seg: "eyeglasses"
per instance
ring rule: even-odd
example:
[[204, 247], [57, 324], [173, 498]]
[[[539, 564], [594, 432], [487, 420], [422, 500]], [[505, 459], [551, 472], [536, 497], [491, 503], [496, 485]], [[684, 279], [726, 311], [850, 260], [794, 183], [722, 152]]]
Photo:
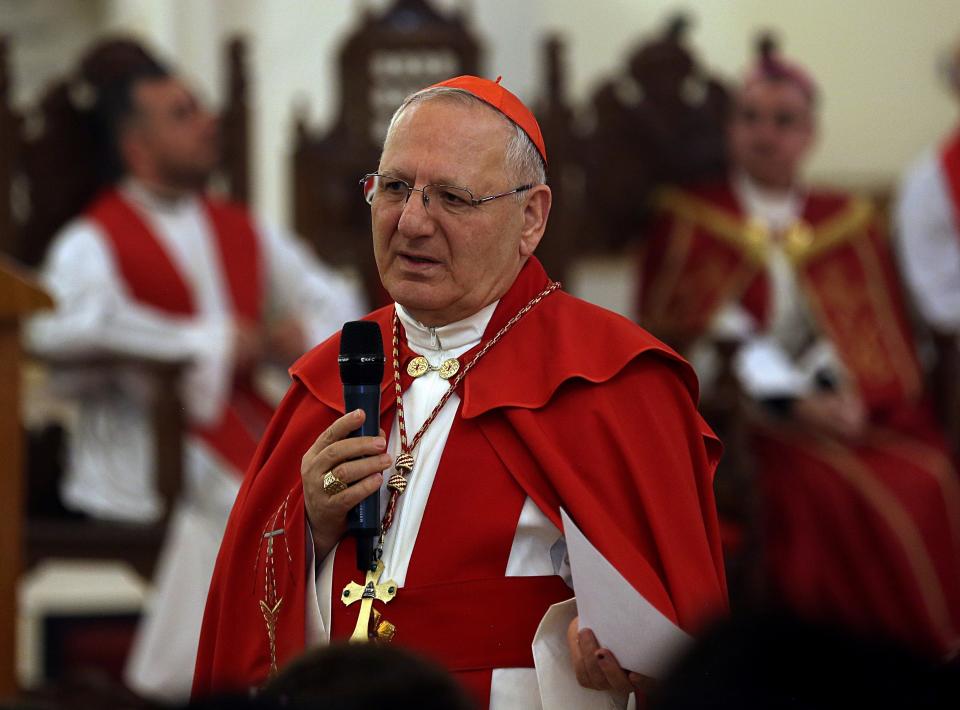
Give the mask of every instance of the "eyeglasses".
[[431, 203], [435, 201], [446, 212], [453, 215], [460, 215], [487, 202], [530, 189], [534, 184], [526, 184], [506, 192], [477, 198], [468, 189], [456, 186], [432, 184], [416, 188], [400, 178], [376, 173], [371, 173], [363, 177], [360, 181], [364, 197], [368, 204], [373, 205], [375, 201], [390, 205], [406, 204], [415, 190], [421, 193], [425, 209], [429, 209]]

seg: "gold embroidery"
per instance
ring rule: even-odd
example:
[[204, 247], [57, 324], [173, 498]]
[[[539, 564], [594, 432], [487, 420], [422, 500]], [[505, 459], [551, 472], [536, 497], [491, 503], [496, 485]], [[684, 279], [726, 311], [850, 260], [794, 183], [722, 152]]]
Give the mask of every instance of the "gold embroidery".
[[[279, 508], [268, 522], [261, 536], [260, 550], [266, 542], [266, 552], [264, 558], [263, 597], [258, 604], [266, 626], [270, 664], [269, 671], [270, 678], [278, 673], [277, 634], [277, 624], [283, 599], [278, 593], [275, 557], [275, 540], [280, 539], [286, 551], [288, 563], [292, 565], [292, 560], [286, 540], [286, 516], [289, 497], [289, 493]], [[255, 565], [259, 566], [260, 553], [259, 548]]]
[[747, 221], [738, 216], [725, 211], [675, 188], [666, 188], [659, 192], [655, 200], [659, 208], [706, 229], [743, 252], [746, 257], [758, 264], [763, 264], [766, 260], [769, 235], [765, 226], [753, 220]]
[[812, 227], [806, 222], [802, 220], [798, 220], [789, 229], [784, 238], [784, 249], [788, 257], [796, 263], [801, 257], [810, 247], [815, 239], [815, 233]]
[[278, 612], [283, 601], [280, 597], [272, 608], [263, 600], [260, 601], [260, 605], [267, 628], [270, 658], [270, 674], [275, 676], [278, 671], [277, 663], [276, 640], [276, 631]]
[[892, 300], [891, 287], [896, 288], [895, 284], [890, 284], [884, 276], [882, 267], [875, 249], [868, 239], [869, 233], [864, 233], [864, 238], [859, 240], [855, 244], [856, 253], [863, 268], [866, 284], [876, 308], [876, 327], [887, 344], [894, 376], [899, 376], [905, 396], [909, 399], [918, 398], [923, 388], [919, 367], [912, 349], [912, 344], [906, 341]]
[[873, 219], [875, 210], [869, 201], [857, 198], [853, 200], [838, 214], [815, 228], [802, 224], [797, 233], [792, 244], [788, 241], [788, 253], [798, 266], [809, 260], [846, 242], [860, 235]]
[[[729, 256], [732, 263], [715, 257], [691, 261], [694, 234], [698, 228], [706, 229], [712, 238], [719, 236], [711, 230], [714, 225], [704, 223], [687, 212], [679, 211], [675, 214], [671, 231], [668, 237], [663, 261], [647, 291], [646, 300], [641, 306], [643, 325], [659, 336], [682, 347], [682, 341], [699, 334], [717, 310], [726, 303], [739, 297], [762, 267], [762, 263], [748, 258], [744, 260], [742, 249]], [[738, 241], [752, 244], [751, 250], [761, 246], [765, 252], [768, 233], [761, 225], [727, 218], [729, 223], [723, 229], [739, 228], [741, 237]]]
[[807, 268], [800, 275], [811, 304], [819, 314], [818, 322], [830, 333], [830, 338], [837, 346], [838, 352], [851, 372], [866, 385], [872, 387], [883, 387], [896, 378], [880, 335], [875, 313], [866, 294], [860, 288], [853, 288], [841, 264], [834, 260], [819, 267], [815, 283]]

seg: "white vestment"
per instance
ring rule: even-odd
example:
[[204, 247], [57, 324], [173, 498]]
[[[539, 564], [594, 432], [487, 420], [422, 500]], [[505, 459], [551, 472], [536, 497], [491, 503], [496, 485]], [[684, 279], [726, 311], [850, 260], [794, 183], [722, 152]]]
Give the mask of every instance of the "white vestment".
[[901, 184], [895, 214], [901, 270], [914, 301], [924, 320], [932, 327], [945, 332], [960, 332], [960, 226], [958, 222], [957, 207], [952, 202], [938, 152], [930, 150], [921, 157], [906, 174]]
[[[394, 524], [386, 537], [383, 554], [385, 567], [382, 579], [395, 580], [402, 589], [432, 485], [460, 402], [460, 397], [454, 393], [426, 431], [415, 453], [416, 465], [405, 491], [399, 500]], [[583, 688], [576, 683], [569, 658], [561, 657], [553, 662], [530, 668], [494, 669], [491, 683], [490, 708], [494, 710], [523, 709], [611, 710], [625, 707], [627, 698]], [[506, 576], [559, 575], [572, 587], [569, 565], [563, 535], [528, 497], [523, 506], [507, 565]], [[458, 357], [478, 344], [497, 304], [493, 303], [467, 319], [437, 328], [424, 327], [398, 305], [397, 309], [411, 350], [426, 357], [436, 367], [446, 358]], [[306, 605], [307, 645], [316, 645], [329, 641], [332, 599], [340, 599], [339, 590], [332, 590], [334, 554], [330, 553], [316, 568], [316, 576], [309, 572]], [[434, 370], [413, 381], [402, 396], [408, 437], [412, 438], [449, 386]], [[565, 648], [567, 623], [555, 623], [550, 627], [543, 625], [534, 640], [535, 656], [538, 644]], [[388, 440], [388, 452], [393, 460], [400, 453], [399, 426], [396, 418]], [[389, 500], [385, 477], [381, 495], [382, 515]], [[307, 557], [308, 571], [315, 567], [312, 551]]]
[[[232, 374], [234, 327], [231, 302], [215, 236], [205, 210], [197, 196], [163, 201], [131, 181], [120, 190], [161, 244], [193, 296], [197, 314], [188, 317], [172, 316], [134, 301], [100, 226], [83, 216], [69, 224], [53, 241], [42, 271], [42, 281], [55, 300], [56, 310], [30, 320], [25, 331], [28, 349], [41, 355], [60, 359], [119, 354], [153, 359], [190, 361], [180, 391], [190, 425], [216, 421], [229, 399]], [[139, 632], [127, 671], [128, 683], [140, 692], [172, 700], [186, 700], [191, 686], [204, 604], [220, 540], [242, 476], [200, 439], [185, 437], [184, 493], [171, 519], [167, 540], [158, 564], [154, 598]], [[164, 514], [153, 480], [154, 464], [149, 408], [150, 384], [139, 372], [101, 370], [57, 376], [58, 388], [78, 400], [80, 412], [71, 435], [61, 496], [67, 507], [104, 519], [149, 523]], [[297, 318], [307, 338], [307, 350], [364, 312], [362, 300], [351, 283], [319, 262], [302, 243], [270, 226], [255, 223], [264, 274], [265, 321]]]

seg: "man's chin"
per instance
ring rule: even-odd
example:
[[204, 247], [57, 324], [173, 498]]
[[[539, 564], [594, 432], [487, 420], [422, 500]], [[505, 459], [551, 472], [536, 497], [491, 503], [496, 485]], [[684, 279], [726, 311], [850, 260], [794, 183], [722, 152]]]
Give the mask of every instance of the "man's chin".
[[425, 284], [406, 280], [391, 284], [385, 284], [385, 288], [392, 299], [401, 305], [411, 313], [415, 312], [424, 313], [433, 312], [443, 308], [445, 304], [438, 296], [434, 289]]
[[761, 185], [771, 187], [787, 187], [791, 185], [794, 180], [787, 170], [778, 166], [776, 167], [770, 167], [764, 166], [764, 167], [746, 171], [753, 181]]
[[197, 166], [193, 168], [174, 170], [169, 171], [167, 178], [169, 184], [175, 185], [180, 189], [186, 191], [201, 191], [206, 189], [215, 171], [215, 166], [208, 167], [204, 166]]

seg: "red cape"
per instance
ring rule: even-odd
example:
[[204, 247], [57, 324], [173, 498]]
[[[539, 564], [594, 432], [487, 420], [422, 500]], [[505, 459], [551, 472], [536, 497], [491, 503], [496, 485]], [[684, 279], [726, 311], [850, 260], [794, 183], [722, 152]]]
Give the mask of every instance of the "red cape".
[[[571, 514], [586, 535], [642, 595], [689, 630], [726, 609], [725, 582], [711, 481], [721, 446], [696, 410], [697, 386], [694, 372], [682, 358], [630, 321], [558, 291], [541, 301], [480, 361], [462, 383], [460, 416], [476, 419], [517, 482], [559, 528], [561, 505]], [[283, 600], [276, 617], [276, 656], [281, 666], [304, 648], [306, 559], [303, 497], [299, 471], [302, 454], [343, 410], [342, 388], [336, 364], [340, 338], [337, 334], [302, 358], [291, 370], [294, 382], [265, 436], [243, 484], [229, 522], [212, 581], [199, 647], [194, 695], [233, 690], [263, 683], [270, 671], [270, 644], [261, 599]], [[531, 258], [497, 308], [484, 335], [484, 342], [549, 282], [539, 262]], [[264, 571], [264, 531], [282, 529], [268, 575]], [[391, 342], [392, 305], [367, 316], [380, 325], [386, 343]], [[382, 410], [395, 408], [389, 367], [383, 381]], [[265, 591], [266, 578], [277, 586]]]

